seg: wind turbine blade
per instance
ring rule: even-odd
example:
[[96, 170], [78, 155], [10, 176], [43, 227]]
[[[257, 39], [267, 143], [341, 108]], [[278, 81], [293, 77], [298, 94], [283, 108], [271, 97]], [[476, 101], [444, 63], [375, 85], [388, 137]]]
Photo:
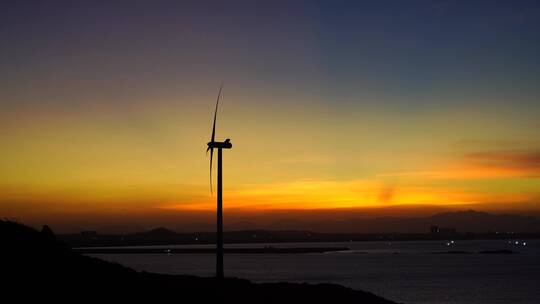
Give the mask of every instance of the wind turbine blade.
[[210, 148], [210, 186], [211, 194], [213, 194], [212, 181], [212, 173], [213, 157], [213, 153], [214, 149], [212, 148]]
[[213, 127], [212, 131], [211, 142], [214, 142], [215, 138], [215, 134], [216, 122], [218, 107], [221, 94], [222, 90], [223, 84], [221, 84], [220, 87], [219, 91], [215, 108], [215, 112], [214, 116]]

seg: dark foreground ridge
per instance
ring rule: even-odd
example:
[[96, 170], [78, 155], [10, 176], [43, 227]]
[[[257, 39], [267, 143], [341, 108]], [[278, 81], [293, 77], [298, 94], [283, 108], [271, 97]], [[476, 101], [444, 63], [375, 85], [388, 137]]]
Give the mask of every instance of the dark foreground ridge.
[[32, 228], [12, 222], [0, 220], [0, 242], [2, 246], [0, 261], [2, 272], [2, 291], [4, 299], [14, 296], [20, 301], [25, 299], [38, 297], [42, 301], [52, 300], [56, 302], [70, 300], [75, 302], [92, 300], [102, 302], [121, 299], [122, 301], [151, 299], [148, 303], [154, 303], [162, 299], [174, 300], [181, 303], [205, 303], [211, 301], [222, 303], [345, 303], [388, 304], [395, 303], [367, 292], [360, 291], [333, 284], [260, 283], [253, 283], [245, 279], [229, 278], [221, 280], [181, 275], [168, 275], [139, 272], [123, 266], [73, 252], [68, 246], [57, 240], [51, 229], [46, 226], [39, 232]]

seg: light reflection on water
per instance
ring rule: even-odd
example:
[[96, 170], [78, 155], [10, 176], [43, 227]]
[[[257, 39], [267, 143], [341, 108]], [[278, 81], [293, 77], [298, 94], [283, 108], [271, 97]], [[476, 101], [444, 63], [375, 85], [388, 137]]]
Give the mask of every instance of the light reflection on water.
[[[320, 254], [225, 254], [225, 267], [226, 275], [244, 278], [260, 282], [279, 281], [319, 283], [324, 282], [332, 282], [368, 291], [399, 302], [414, 303], [540, 303], [540, 290], [537, 286], [540, 281], [540, 240], [519, 240], [518, 244], [504, 240], [482, 241], [456, 241], [452, 244], [447, 241], [390, 242], [285, 243], [271, 245], [275, 247], [348, 247], [352, 251]], [[92, 256], [121, 263], [134, 269], [162, 273], [210, 276], [214, 274], [215, 256], [210, 254], [96, 254]], [[479, 254], [478, 251], [508, 249], [519, 253], [516, 254]], [[263, 247], [269, 243], [262, 244], [231, 244], [225, 247]], [[472, 254], [435, 254], [431, 252], [466, 251]], [[214, 247], [211, 245], [179, 245], [167, 247]]]

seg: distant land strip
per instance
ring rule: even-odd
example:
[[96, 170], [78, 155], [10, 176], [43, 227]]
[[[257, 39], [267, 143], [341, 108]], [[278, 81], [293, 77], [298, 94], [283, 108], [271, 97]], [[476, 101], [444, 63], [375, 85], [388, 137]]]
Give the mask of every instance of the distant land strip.
[[[73, 248], [74, 252], [86, 254], [155, 254], [159, 253], [172, 254], [215, 254], [215, 248]], [[351, 250], [346, 247], [321, 247], [285, 248], [265, 247], [263, 248], [225, 248], [225, 253], [246, 254], [294, 254], [319, 253], [343, 251]]]

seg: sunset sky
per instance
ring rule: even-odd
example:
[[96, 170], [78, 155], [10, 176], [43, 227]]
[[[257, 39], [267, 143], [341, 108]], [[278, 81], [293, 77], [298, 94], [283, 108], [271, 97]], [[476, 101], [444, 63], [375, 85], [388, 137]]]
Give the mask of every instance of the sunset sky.
[[217, 140], [231, 139], [234, 149], [224, 151], [224, 213], [262, 216], [289, 210], [292, 217], [335, 208], [360, 215], [366, 210], [418, 207], [446, 210], [472, 209], [494, 212], [540, 214], [540, 3], [536, 1], [38, 1], [1, 1], [0, 16], [0, 216], [32, 223], [48, 223], [81, 228], [148, 222], [157, 226], [159, 217], [191, 216], [215, 210], [215, 197], [210, 196], [209, 159], [204, 152], [211, 133], [213, 109], [220, 82], [225, 83], [217, 125]]

